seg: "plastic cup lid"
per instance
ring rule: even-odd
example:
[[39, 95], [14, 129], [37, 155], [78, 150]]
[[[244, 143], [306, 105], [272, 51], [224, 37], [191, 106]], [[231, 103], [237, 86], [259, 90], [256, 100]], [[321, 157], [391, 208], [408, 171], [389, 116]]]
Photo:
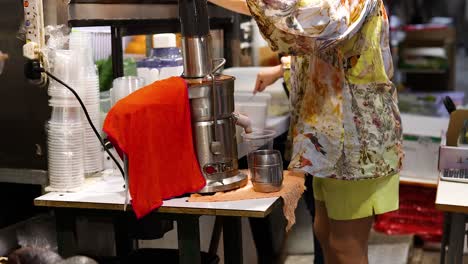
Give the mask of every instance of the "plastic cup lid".
[[275, 134], [276, 136], [276, 131], [272, 130], [255, 130], [251, 133], [246, 133], [244, 132], [241, 134], [244, 139], [249, 140], [253, 140], [270, 139], [274, 138]]

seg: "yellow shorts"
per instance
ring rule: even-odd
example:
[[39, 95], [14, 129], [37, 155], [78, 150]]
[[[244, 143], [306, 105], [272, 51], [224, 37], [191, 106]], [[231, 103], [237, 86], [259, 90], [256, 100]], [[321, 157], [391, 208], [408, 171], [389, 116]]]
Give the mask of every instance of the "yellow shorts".
[[392, 211], [397, 210], [399, 206], [399, 174], [374, 179], [355, 181], [338, 180], [334, 179], [313, 177], [313, 188], [315, 200], [324, 202], [326, 207], [329, 218], [336, 220], [349, 220], [358, 219], [385, 213]]

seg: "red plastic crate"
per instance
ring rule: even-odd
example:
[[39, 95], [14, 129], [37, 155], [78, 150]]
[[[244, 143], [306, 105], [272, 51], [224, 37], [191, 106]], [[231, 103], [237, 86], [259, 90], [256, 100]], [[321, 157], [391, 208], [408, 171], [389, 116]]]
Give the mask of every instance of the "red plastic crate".
[[442, 237], [444, 217], [442, 212], [435, 209], [435, 204], [436, 190], [430, 188], [415, 186], [410, 186], [400, 185], [400, 206], [399, 210], [385, 214], [377, 216], [374, 226], [374, 230], [388, 234], [413, 234], [427, 242], [440, 242]]

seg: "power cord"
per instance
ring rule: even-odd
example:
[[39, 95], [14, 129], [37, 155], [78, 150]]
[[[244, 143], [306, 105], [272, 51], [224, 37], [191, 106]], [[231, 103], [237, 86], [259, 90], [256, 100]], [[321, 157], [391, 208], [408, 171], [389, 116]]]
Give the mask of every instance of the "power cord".
[[64, 82], [37, 64], [37, 65], [32, 66], [29, 70], [33, 72], [39, 73], [44, 73], [68, 89], [75, 96], [79, 103], [82, 108], [87, 120], [100, 143], [104, 149], [111, 158], [118, 168], [124, 178], [125, 178], [125, 174], [123, 168], [114, 156], [109, 150], [104, 141], [100, 135], [98, 131], [94, 125], [84, 104], [77, 92], [72, 88]]

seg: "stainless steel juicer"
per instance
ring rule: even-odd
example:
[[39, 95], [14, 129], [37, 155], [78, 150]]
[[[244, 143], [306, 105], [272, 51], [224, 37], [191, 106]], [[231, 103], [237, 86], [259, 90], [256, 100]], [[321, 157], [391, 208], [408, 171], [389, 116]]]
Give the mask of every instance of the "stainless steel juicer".
[[188, 84], [189, 95], [192, 118], [193, 138], [199, 164], [208, 184], [199, 193], [208, 193], [231, 190], [244, 186], [247, 182], [247, 176], [239, 171], [238, 166], [236, 131], [237, 117], [234, 113], [234, 77], [223, 75], [215, 73], [224, 65], [225, 59], [213, 59], [211, 53], [212, 49], [206, 0], [179, 0], [179, 13], [181, 25], [183, 55], [184, 59], [184, 77]]

